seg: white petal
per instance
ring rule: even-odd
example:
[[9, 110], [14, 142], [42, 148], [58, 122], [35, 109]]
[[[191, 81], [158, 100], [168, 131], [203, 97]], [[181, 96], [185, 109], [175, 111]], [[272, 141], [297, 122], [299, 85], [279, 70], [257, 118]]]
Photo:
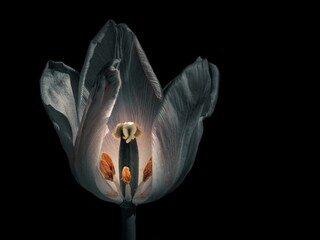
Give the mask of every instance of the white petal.
[[116, 58], [122, 61], [120, 65], [121, 78], [125, 81], [130, 77], [135, 79], [139, 86], [151, 87], [159, 100], [162, 94], [160, 85], [145, 55], [145, 54], [133, 32], [124, 24], [117, 24], [110, 19], [103, 27], [91, 42], [89, 47], [83, 68], [81, 72], [79, 94], [79, 115], [81, 119], [88, 97], [88, 91], [90, 91], [94, 84], [94, 78], [103, 66]]
[[77, 137], [75, 151], [75, 177], [82, 186], [98, 197], [104, 200], [113, 202], [116, 200], [107, 196], [106, 192], [114, 191], [118, 189], [113, 189], [103, 180], [101, 178], [100, 174], [98, 174], [97, 169], [101, 154], [101, 149], [104, 138], [108, 130], [107, 124], [112, 111], [121, 84], [118, 70], [113, 67], [117, 64], [118, 60], [114, 60], [110, 65], [105, 66], [97, 76], [95, 81], [96, 83], [90, 95], [80, 126]]
[[46, 66], [41, 77], [40, 83], [42, 100], [46, 110], [50, 118], [53, 123], [58, 134], [63, 147], [67, 154], [70, 161], [72, 160], [72, 155], [73, 147], [76, 137], [78, 127], [78, 123], [75, 98], [77, 98], [77, 94], [79, 81], [79, 74], [73, 69], [60, 62], [49, 61]]
[[[95, 182], [98, 189], [100, 193], [99, 193], [98, 197], [102, 199], [103, 200], [107, 200], [107, 201], [119, 204], [123, 201], [123, 197], [121, 193], [118, 190], [116, 183], [108, 181], [109, 180], [104, 179], [104, 178], [98, 168], [96, 168], [97, 172], [95, 175]], [[107, 198], [107, 199], [105, 198], [106, 196]]]
[[87, 103], [87, 91], [92, 88], [96, 74], [100, 71], [101, 67], [115, 58], [120, 59], [119, 68], [122, 85], [120, 90], [111, 116], [108, 122], [108, 126], [110, 131], [106, 139], [103, 150], [109, 153], [117, 166], [119, 140], [115, 140], [112, 136], [112, 132], [118, 123], [133, 122], [137, 124], [142, 130], [142, 135], [137, 140], [139, 151], [140, 167], [141, 165], [140, 173], [145, 163], [151, 158], [151, 137], [152, 125], [159, 108], [162, 93], [160, 85], [149, 63], [143, 50], [140, 45], [136, 36], [125, 24], [116, 24], [112, 21], [108, 21], [93, 40], [90, 44], [80, 79], [79, 110], [80, 119], [84, 108]]
[[203, 119], [211, 114], [217, 99], [218, 83], [218, 71], [216, 67], [205, 60], [199, 59], [189, 66], [174, 80], [170, 84], [166, 90], [161, 108], [154, 124], [153, 133], [153, 143], [152, 156], [153, 160], [152, 187], [152, 192], [150, 198], [146, 201], [153, 201], [163, 196], [178, 186], [190, 170], [194, 162], [197, 150], [203, 131]]
[[139, 205], [147, 202], [147, 200], [149, 197], [151, 193], [152, 181], [152, 177], [149, 177], [145, 182], [143, 181], [140, 183], [135, 194], [134, 199], [133, 197], [133, 202], [135, 205]]

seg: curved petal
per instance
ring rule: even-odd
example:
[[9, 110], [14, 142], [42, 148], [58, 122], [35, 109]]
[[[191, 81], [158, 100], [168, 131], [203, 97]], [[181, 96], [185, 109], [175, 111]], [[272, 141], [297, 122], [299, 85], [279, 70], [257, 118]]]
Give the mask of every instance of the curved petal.
[[[119, 69], [122, 83], [113, 112], [109, 120], [108, 125], [111, 133], [118, 123], [129, 122], [134, 122], [141, 127], [143, 133], [136, 142], [138, 142], [140, 165], [142, 169], [151, 156], [151, 137], [152, 125], [159, 108], [162, 94], [161, 87], [134, 33], [124, 24], [116, 24], [112, 21], [108, 21], [92, 41], [89, 47], [84, 66], [81, 73], [79, 101], [79, 115], [81, 119], [83, 110], [87, 102], [88, 93], [94, 84], [95, 77], [100, 70], [102, 66], [109, 63], [114, 58], [120, 59]], [[110, 134], [106, 139], [104, 150], [110, 155], [117, 166], [118, 158], [118, 140], [115, 140]]]
[[[208, 98], [207, 105], [204, 105], [204, 109], [208, 109], [202, 114], [204, 114], [203, 118], [205, 118], [211, 116], [214, 110], [217, 100], [218, 95], [219, 79], [219, 72], [217, 68], [214, 64], [208, 63], [209, 65], [209, 70], [210, 76], [213, 82], [210, 96]], [[195, 150], [189, 147], [187, 155], [187, 160], [189, 159], [189, 163], [188, 161], [185, 162], [184, 167], [182, 171], [181, 176], [178, 181], [174, 184], [170, 191], [172, 191], [176, 188], [181, 184], [192, 167], [196, 156], [197, 151], [193, 151]], [[202, 121], [199, 121], [192, 134], [190, 142], [190, 145], [198, 145], [197, 141], [201, 139], [203, 132], [203, 126]], [[197, 59], [200, 60], [202, 59]]]
[[104, 178], [102, 178], [98, 170], [98, 163], [100, 159], [102, 143], [109, 130], [107, 126], [108, 121], [114, 106], [121, 83], [119, 72], [115, 67], [120, 61], [116, 59], [109, 65], [104, 66], [99, 74], [97, 74], [97, 78], [95, 81], [95, 85], [92, 89], [77, 136], [75, 150], [75, 155], [74, 170], [76, 179], [82, 186], [95, 195], [100, 198], [107, 201], [120, 203], [121, 201], [119, 194], [115, 196], [114, 193], [117, 192]]
[[49, 61], [46, 66], [42, 74], [40, 81], [41, 97], [46, 110], [50, 118], [53, 123], [64, 149], [67, 154], [70, 161], [71, 161], [72, 157], [73, 146], [75, 141], [78, 125], [75, 98], [77, 98], [78, 85], [79, 81], [79, 74], [73, 69], [60, 62]]
[[152, 88], [154, 93], [159, 100], [162, 94], [161, 87], [134, 33], [124, 24], [117, 24], [113, 21], [109, 20], [90, 43], [84, 65], [81, 72], [80, 81], [79, 96], [78, 100], [80, 121], [88, 99], [89, 93], [94, 84], [95, 77], [104, 65], [108, 64], [114, 59], [120, 59], [122, 62], [120, 66], [121, 77], [124, 82], [129, 81], [130, 78], [135, 80], [133, 89], [141, 90], [145, 88]]
[[147, 201], [153, 201], [163, 196], [178, 186], [190, 170], [194, 162], [198, 146], [202, 136], [203, 128], [202, 120], [211, 114], [214, 108], [217, 99], [218, 85], [218, 70], [213, 64], [209, 64], [206, 60], [201, 60], [200, 57], [197, 61], [190, 65], [174, 80], [170, 84], [165, 93], [163, 103], [154, 124], [152, 133], [153, 141], [152, 155], [153, 161], [152, 191], [151, 195]]

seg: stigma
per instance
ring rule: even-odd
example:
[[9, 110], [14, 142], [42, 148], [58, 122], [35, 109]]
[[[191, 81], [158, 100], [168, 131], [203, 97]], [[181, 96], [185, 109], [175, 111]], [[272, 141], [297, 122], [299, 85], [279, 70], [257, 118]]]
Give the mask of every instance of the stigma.
[[136, 124], [133, 122], [126, 122], [122, 123], [118, 123], [113, 133], [113, 136], [118, 139], [120, 138], [124, 139], [126, 143], [130, 143], [133, 140], [138, 137], [142, 134], [141, 128]]

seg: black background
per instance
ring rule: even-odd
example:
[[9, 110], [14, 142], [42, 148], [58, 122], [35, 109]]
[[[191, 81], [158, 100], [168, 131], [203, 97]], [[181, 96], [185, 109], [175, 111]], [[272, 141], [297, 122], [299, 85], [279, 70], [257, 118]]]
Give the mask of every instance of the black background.
[[5, 106], [6, 112], [14, 112], [12, 122], [17, 123], [8, 141], [14, 148], [13, 152], [15, 177], [11, 177], [14, 187], [7, 183], [10, 194], [9, 202], [14, 204], [8, 221], [23, 230], [24, 235], [45, 238], [50, 235], [57, 238], [70, 237], [75, 238], [90, 234], [89, 238], [120, 239], [120, 209], [116, 205], [101, 201], [77, 184], [70, 171], [67, 158], [51, 123], [41, 103], [39, 84], [40, 76], [48, 60], [60, 61], [80, 71], [90, 42], [108, 19], [127, 24], [137, 36], [160, 82], [163, 87], [199, 56], [206, 58], [220, 69], [220, 87], [218, 101], [213, 115], [204, 121], [204, 132], [194, 166], [182, 185], [175, 191], [153, 203], [139, 206], [137, 212], [137, 239], [183, 239], [195, 235], [197, 239], [238, 236], [266, 236], [283, 227], [282, 220], [287, 212], [282, 209], [281, 193], [280, 186], [274, 187], [278, 172], [269, 150], [277, 148], [276, 142], [266, 144], [266, 134], [272, 121], [263, 110], [272, 100], [264, 98], [269, 82], [269, 66], [265, 64], [264, 58], [271, 49], [271, 45], [277, 38], [277, 33], [270, 31], [268, 18], [262, 21], [261, 12], [228, 12], [220, 13], [218, 6], [209, 13], [205, 12], [205, 7], [192, 13], [180, 12], [170, 14], [165, 11], [157, 14], [148, 14], [142, 9], [129, 15], [104, 6], [80, 12], [75, 9], [67, 9], [62, 5], [52, 5], [20, 15], [16, 14], [11, 16], [13, 24], [9, 27], [8, 39], [14, 46], [11, 56], [8, 60], [10, 67], [9, 89], [17, 89], [12, 96], [19, 101]]

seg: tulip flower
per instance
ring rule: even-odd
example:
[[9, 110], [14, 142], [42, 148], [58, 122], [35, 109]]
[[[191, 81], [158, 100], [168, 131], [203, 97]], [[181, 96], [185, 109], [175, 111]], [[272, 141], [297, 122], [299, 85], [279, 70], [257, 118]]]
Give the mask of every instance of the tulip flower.
[[60, 62], [48, 62], [40, 79], [41, 95], [44, 106], [54, 126], [69, 160], [71, 170], [78, 183], [100, 199], [120, 205], [123, 210], [123, 223], [124, 239], [135, 239], [135, 209], [137, 205], [157, 200], [172, 191], [180, 185], [192, 167], [203, 132], [203, 119], [210, 116], [213, 112], [217, 99], [219, 74], [216, 66], [199, 57], [195, 62], [185, 68], [178, 76], [162, 89], [134, 33], [124, 24], [116, 24], [110, 20], [103, 27], [90, 44], [83, 68], [80, 73]]

